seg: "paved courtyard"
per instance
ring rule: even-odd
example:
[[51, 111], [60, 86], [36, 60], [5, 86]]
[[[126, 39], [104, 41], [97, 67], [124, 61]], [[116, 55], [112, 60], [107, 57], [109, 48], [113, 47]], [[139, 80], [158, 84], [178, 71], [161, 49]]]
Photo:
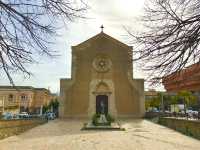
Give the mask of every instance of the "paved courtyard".
[[196, 150], [200, 149], [200, 141], [183, 135], [170, 129], [164, 127], [153, 123], [146, 120], [127, 120], [121, 121], [122, 125], [126, 128], [126, 131], [79, 131], [85, 121], [83, 120], [55, 120], [48, 123], [34, 128], [20, 135], [7, 138], [0, 141], [0, 150], [112, 150], [175, 150]]

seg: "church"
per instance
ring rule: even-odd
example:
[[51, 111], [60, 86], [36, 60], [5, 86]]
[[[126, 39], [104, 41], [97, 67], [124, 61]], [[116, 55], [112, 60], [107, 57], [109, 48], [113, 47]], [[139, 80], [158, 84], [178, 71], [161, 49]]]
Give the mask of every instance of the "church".
[[143, 117], [145, 112], [144, 101], [144, 79], [134, 79], [133, 76], [132, 49], [132, 47], [125, 44], [106, 34], [102, 30], [100, 33], [89, 39], [75, 46], [72, 46], [72, 57], [71, 78], [66, 78], [60, 79], [60, 97], [59, 116], [62, 118], [68, 118], [81, 117], [90, 118], [96, 113], [101, 113], [100, 109], [102, 103], [105, 107], [105, 113], [109, 114], [115, 118], [122, 117]]

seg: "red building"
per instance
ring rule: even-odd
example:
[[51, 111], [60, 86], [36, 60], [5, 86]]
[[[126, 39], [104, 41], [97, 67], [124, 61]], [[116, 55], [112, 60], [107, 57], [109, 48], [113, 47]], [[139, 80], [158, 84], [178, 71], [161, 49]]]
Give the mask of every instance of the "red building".
[[163, 82], [162, 80], [164, 86], [168, 93], [169, 92], [175, 92], [183, 90], [187, 90], [196, 93], [200, 93], [200, 63], [197, 63], [192, 65], [187, 67], [187, 68], [182, 70], [178, 72], [175, 72], [163, 78]]

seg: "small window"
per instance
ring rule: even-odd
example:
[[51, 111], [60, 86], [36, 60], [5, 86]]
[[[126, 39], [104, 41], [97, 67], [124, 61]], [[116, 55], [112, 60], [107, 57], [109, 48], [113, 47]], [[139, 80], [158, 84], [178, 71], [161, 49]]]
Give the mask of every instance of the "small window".
[[26, 95], [22, 95], [21, 98], [22, 102], [23, 101], [27, 100], [27, 96]]

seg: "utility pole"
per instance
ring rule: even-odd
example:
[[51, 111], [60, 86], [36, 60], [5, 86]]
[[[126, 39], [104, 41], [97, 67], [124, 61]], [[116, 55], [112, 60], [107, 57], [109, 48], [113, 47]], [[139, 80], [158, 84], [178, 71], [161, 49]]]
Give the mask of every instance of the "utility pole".
[[5, 109], [4, 106], [5, 108], [5, 97], [3, 96], [2, 106], [3, 106], [2, 112], [4, 113]]
[[161, 93], [161, 101], [162, 109], [162, 113], [166, 112], [164, 110], [164, 104], [163, 97], [163, 93]]
[[18, 102], [19, 110], [19, 114], [21, 112], [20, 108], [21, 110], [21, 98], [19, 93], [18, 98]]

